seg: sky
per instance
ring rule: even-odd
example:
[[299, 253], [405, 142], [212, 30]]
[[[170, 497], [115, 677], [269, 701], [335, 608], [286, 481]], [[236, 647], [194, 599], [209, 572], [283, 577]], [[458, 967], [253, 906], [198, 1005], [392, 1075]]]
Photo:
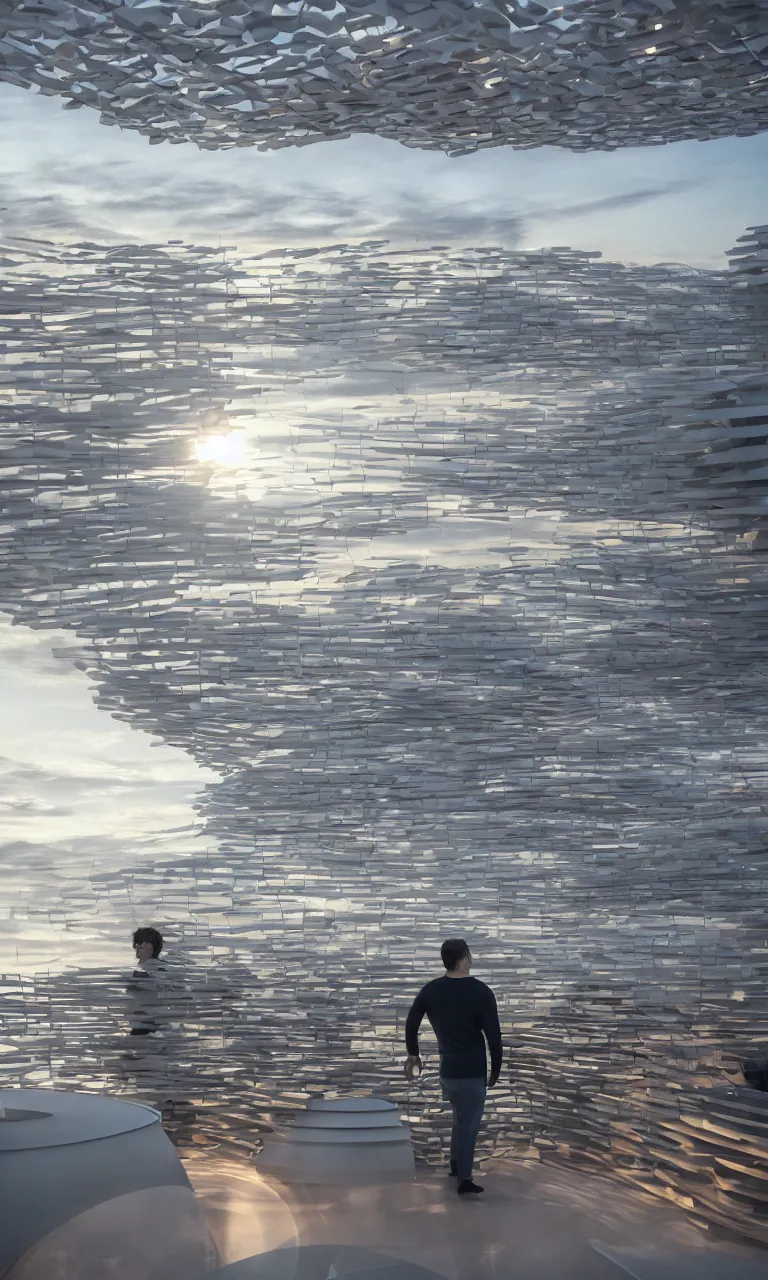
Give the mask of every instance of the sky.
[[642, 263], [683, 261], [699, 267], [723, 268], [727, 251], [748, 225], [764, 223], [768, 204], [768, 135], [578, 154], [552, 147], [522, 151], [496, 147], [458, 158], [408, 148], [370, 135], [263, 154], [249, 147], [211, 153], [189, 146], [152, 146], [139, 133], [102, 126], [92, 110], [65, 111], [59, 99], [0, 84], [0, 128], [2, 132], [0, 230], [5, 234], [61, 238], [160, 240], [175, 238], [247, 249], [297, 243], [328, 243], [377, 237], [415, 245], [458, 242], [528, 248], [559, 245], [598, 251], [611, 260]]
[[[110, 717], [95, 706], [87, 677], [74, 667], [78, 645], [73, 635], [13, 626], [8, 615], [0, 613], [0, 695], [3, 710], [0, 760], [0, 973], [39, 972], [85, 961], [90, 944], [98, 933], [99, 881], [104, 874], [130, 877], [144, 860], [187, 849], [202, 825], [192, 807], [195, 796], [216, 777], [186, 755]], [[101, 937], [98, 956], [107, 964], [130, 965], [130, 931], [141, 923], [127, 881], [124, 894], [110, 893], [110, 913], [118, 906], [125, 928], [125, 943], [106, 950]], [[82, 897], [82, 884], [90, 879], [93, 887], [94, 930], [72, 932], [68, 925], [70, 892]]]
[[[191, 147], [151, 147], [140, 134], [103, 127], [91, 111], [65, 112], [59, 100], [0, 84], [0, 234], [59, 240], [162, 241], [174, 238], [247, 250], [301, 243], [324, 244], [375, 238], [410, 245], [463, 243], [525, 248], [568, 245], [628, 263], [685, 262], [704, 268], [723, 268], [726, 252], [748, 225], [768, 221], [768, 135], [585, 154], [550, 148], [535, 150], [489, 149], [461, 159], [420, 152], [369, 135], [266, 154], [248, 148], [212, 153]], [[73, 666], [72, 638], [24, 632], [0, 613], [0, 698], [4, 710], [0, 748], [0, 810], [3, 820], [0, 970], [62, 964], [70, 946], [60, 902], [68, 873], [82, 872], [83, 859], [115, 869], [148, 855], [158, 839], [185, 846], [197, 831], [193, 798], [213, 777], [181, 752], [158, 744], [95, 709], [86, 679]], [[23, 889], [33, 865], [46, 892], [36, 905], [38, 926], [27, 916]], [[454, 531], [445, 526], [439, 559], [457, 554]], [[137, 922], [128, 896], [124, 903], [126, 929]], [[15, 939], [24, 920], [24, 956], [19, 958]]]

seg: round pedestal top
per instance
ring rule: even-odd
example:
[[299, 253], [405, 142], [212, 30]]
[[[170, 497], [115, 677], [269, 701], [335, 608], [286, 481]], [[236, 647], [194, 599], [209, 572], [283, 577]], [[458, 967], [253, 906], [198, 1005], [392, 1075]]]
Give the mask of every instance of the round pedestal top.
[[0, 1153], [81, 1143], [112, 1137], [144, 1128], [160, 1121], [160, 1113], [148, 1107], [103, 1096], [55, 1090], [0, 1089]]

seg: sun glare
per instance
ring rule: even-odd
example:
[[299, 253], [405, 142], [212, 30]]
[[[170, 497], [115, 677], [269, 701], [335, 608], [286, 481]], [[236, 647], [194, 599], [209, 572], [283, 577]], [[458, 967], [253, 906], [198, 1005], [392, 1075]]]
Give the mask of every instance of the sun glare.
[[227, 434], [211, 436], [197, 442], [195, 449], [196, 456], [199, 461], [211, 463], [218, 466], [235, 468], [245, 465], [245, 448], [243, 432], [235, 431]]

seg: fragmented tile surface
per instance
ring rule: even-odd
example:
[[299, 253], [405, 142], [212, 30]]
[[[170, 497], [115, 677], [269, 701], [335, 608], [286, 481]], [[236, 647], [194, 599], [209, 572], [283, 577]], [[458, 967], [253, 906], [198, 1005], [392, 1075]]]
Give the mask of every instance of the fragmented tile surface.
[[576, 0], [556, 7], [527, 0], [293, 0], [218, 0], [178, 4], [165, 0], [11, 0], [0, 8], [0, 76], [11, 83], [66, 97], [68, 106], [96, 108], [105, 123], [139, 130], [154, 143], [193, 141], [207, 149], [252, 144], [264, 149], [372, 132], [412, 146], [463, 153], [503, 143], [521, 147], [555, 145], [584, 150], [756, 133], [768, 127], [768, 8], [758, 0]]
[[[221, 776], [200, 799], [204, 831], [183, 854], [141, 844], [122, 863], [96, 851], [87, 867], [56, 865], [4, 899], [19, 926], [66, 918], [81, 967], [35, 980], [8, 975], [3, 1000], [2, 1078], [135, 1089], [169, 1104], [181, 1140], [249, 1147], [277, 1111], [321, 1090], [376, 1090], [403, 1101], [422, 1156], [437, 1159], [445, 1125], [433, 1071], [407, 1096], [398, 1065], [404, 1016], [445, 935], [465, 935], [498, 996], [510, 1054], [484, 1135], [486, 1153], [573, 1158], [685, 1203], [697, 1214], [766, 1241], [765, 1118], [758, 1094], [721, 1092], [723, 1053], [757, 1056], [768, 1035], [766, 912], [766, 627], [768, 564], [759, 552], [766, 511], [768, 312], [763, 280], [768, 231], [759, 227], [741, 242], [730, 272], [624, 267], [579, 251], [397, 250], [380, 244], [242, 257], [186, 247], [4, 246], [0, 336], [3, 347], [0, 603], [21, 625], [76, 634], [102, 709], [190, 753]], [[87, 954], [134, 922], [161, 926], [176, 964], [162, 1037], [128, 1038], [125, 993]]]

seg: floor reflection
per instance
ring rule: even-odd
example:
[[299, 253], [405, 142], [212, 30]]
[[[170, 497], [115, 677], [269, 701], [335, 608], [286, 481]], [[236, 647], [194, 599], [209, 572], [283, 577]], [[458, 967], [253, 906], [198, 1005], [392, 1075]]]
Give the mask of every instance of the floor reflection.
[[[643, 1204], [602, 1179], [528, 1167], [515, 1171], [492, 1164], [482, 1174], [487, 1193], [480, 1202], [459, 1202], [452, 1184], [438, 1172], [422, 1172], [413, 1183], [374, 1188], [288, 1187], [241, 1165], [204, 1159], [187, 1161], [188, 1174], [204, 1204], [222, 1261], [231, 1264], [261, 1254], [260, 1264], [232, 1271], [232, 1280], [240, 1276], [279, 1280], [324, 1280], [365, 1271], [383, 1275], [393, 1259], [452, 1280], [615, 1280], [616, 1269], [589, 1246], [596, 1237], [615, 1248], [646, 1249], [650, 1246], [698, 1253], [703, 1263], [725, 1255], [725, 1247], [689, 1224], [673, 1206]], [[736, 1247], [735, 1255], [748, 1259], [761, 1256], [746, 1248]]]

